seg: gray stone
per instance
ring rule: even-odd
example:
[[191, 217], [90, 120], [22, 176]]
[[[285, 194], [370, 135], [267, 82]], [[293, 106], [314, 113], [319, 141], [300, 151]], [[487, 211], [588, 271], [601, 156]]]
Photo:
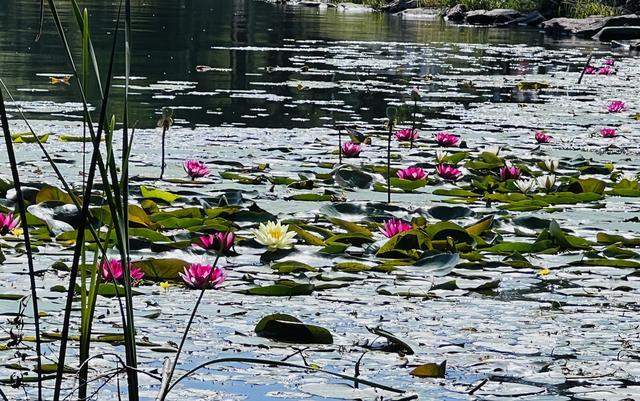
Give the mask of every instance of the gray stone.
[[394, 15], [400, 16], [401, 18], [411, 20], [433, 20], [437, 19], [440, 15], [439, 10], [431, 8], [416, 8], [414, 9], [408, 9]]
[[623, 26], [621, 27], [606, 27], [593, 36], [593, 39], [602, 41], [603, 42], [608, 42], [614, 40], [623, 40], [640, 39], [640, 26]]
[[445, 19], [449, 21], [457, 22], [461, 22], [464, 21], [466, 14], [466, 6], [462, 4], [458, 4], [448, 9], [445, 14]]
[[515, 19], [522, 17], [522, 14], [517, 11], [510, 9], [495, 9], [490, 11], [484, 10], [479, 10], [471, 11], [466, 14], [466, 22], [470, 24], [491, 25], [507, 23]]
[[630, 48], [631, 50], [640, 51], [640, 40], [638, 40], [630, 43]]
[[632, 14], [610, 17], [594, 16], [583, 19], [565, 18], [556, 18], [543, 22], [543, 26], [546, 31], [552, 33], [566, 33], [573, 34], [580, 37], [589, 38], [593, 36], [605, 27], [622, 26], [640, 26], [640, 15]]
[[390, 3], [386, 5], [381, 7], [381, 10], [386, 12], [393, 13], [398, 13], [408, 9], [418, 8], [419, 4], [418, 5], [418, 0], [395, 0]]
[[339, 3], [336, 7], [338, 11], [342, 12], [351, 13], [359, 13], [372, 12], [373, 10], [371, 7], [360, 4], [346, 2], [344, 3]]

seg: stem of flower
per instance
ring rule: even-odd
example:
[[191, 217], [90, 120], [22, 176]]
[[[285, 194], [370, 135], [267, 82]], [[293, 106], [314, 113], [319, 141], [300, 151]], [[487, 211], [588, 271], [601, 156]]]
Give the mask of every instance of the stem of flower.
[[388, 123], [389, 127], [388, 141], [387, 146], [387, 202], [391, 204], [391, 200], [390, 179], [391, 178], [390, 171], [390, 166], [391, 144], [391, 140], [393, 128], [393, 122], [391, 118], [390, 118]]
[[417, 103], [417, 99], [414, 103], [413, 111], [412, 116], [413, 121], [412, 124], [412, 129], [410, 139], [410, 149], [414, 148], [413, 147], [413, 143], [414, 137], [416, 133], [416, 121]]
[[342, 146], [341, 135], [342, 131], [340, 127], [338, 130], [339, 142], [339, 164], [342, 164]]
[[167, 129], [167, 125], [165, 124], [163, 125], [162, 140], [162, 148], [161, 169], [160, 178], [162, 181], [163, 177], [165, 168], [165, 141]]

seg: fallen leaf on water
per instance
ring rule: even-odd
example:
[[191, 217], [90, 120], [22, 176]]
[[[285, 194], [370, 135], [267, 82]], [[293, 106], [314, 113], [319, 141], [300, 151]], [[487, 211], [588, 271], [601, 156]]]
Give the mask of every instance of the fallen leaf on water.
[[429, 363], [421, 365], [413, 369], [410, 373], [413, 376], [424, 378], [444, 378], [446, 371], [446, 360], [439, 364], [433, 363]]

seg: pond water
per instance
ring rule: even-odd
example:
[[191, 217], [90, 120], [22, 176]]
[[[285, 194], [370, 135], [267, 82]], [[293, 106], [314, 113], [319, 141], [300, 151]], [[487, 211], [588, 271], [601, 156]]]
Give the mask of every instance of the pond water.
[[[202, 400], [398, 399], [415, 393], [423, 400], [625, 400], [640, 397], [638, 252], [640, 227], [637, 176], [639, 169], [639, 57], [587, 41], [551, 38], [534, 29], [503, 29], [453, 26], [437, 21], [413, 21], [375, 13], [353, 14], [248, 1], [133, 0], [134, 21], [131, 108], [137, 128], [131, 159], [132, 204], [153, 199], [162, 211], [146, 206], [132, 234], [133, 260], [170, 259], [211, 262], [211, 256], [189, 247], [198, 232], [210, 232], [232, 221], [239, 237], [236, 256], [223, 258], [229, 274], [224, 288], [206, 293], [179, 366], [182, 372], [215, 357], [259, 357], [276, 361], [306, 349], [288, 360], [351, 375], [362, 353], [361, 377], [407, 391], [403, 396], [359, 387], [314, 372], [231, 363], [200, 371], [177, 387], [171, 398]], [[8, 103], [12, 133], [27, 131], [17, 112], [23, 110], [38, 134], [50, 134], [46, 146], [69, 181], [81, 185], [82, 144], [72, 139], [83, 135], [81, 109], [75, 82], [51, 84], [50, 78], [71, 73], [48, 13], [43, 37], [34, 44], [38, 20], [37, 3], [7, 0], [0, 3], [0, 74], [17, 101]], [[150, 272], [135, 299], [141, 368], [156, 373], [175, 345], [198, 295], [176, 281], [164, 290]], [[64, 297], [55, 286], [65, 284], [69, 274], [53, 262], [70, 262], [76, 221], [33, 195], [34, 229], [43, 330], [51, 334], [60, 329]], [[394, 191], [392, 205], [385, 205], [386, 108], [399, 107], [401, 128], [411, 126], [409, 90], [415, 85], [421, 90], [417, 121], [421, 137], [414, 149], [392, 142], [392, 169], [420, 165], [430, 177], [413, 191]], [[280, 274], [270, 262], [274, 257], [252, 240], [251, 227], [276, 216], [302, 227], [295, 250], [278, 260], [304, 262], [311, 269]], [[293, 345], [256, 336], [253, 328], [262, 317], [279, 311], [331, 330], [333, 345]], [[5, 332], [20, 306], [13, 296], [28, 294], [27, 270], [19, 241], [9, 234], [1, 242], [7, 259], [0, 271], [0, 316]], [[559, 160], [553, 193], [519, 194], [513, 183], [495, 182], [499, 167], [508, 159], [533, 178], [545, 174], [544, 158]], [[388, 245], [377, 226], [392, 215], [423, 227], [434, 248], [378, 250]], [[465, 175], [459, 182], [437, 179], [433, 134], [441, 130], [461, 135], [467, 148], [446, 148]], [[27, 184], [37, 192], [46, 184], [60, 185], [36, 144], [15, 144]], [[113, 1], [81, 1], [89, 9], [93, 40], [101, 60], [108, 54], [115, 16]], [[337, 171], [337, 124], [351, 124], [373, 138], [358, 159], [344, 159], [349, 168]], [[100, 296], [94, 324], [94, 334], [117, 334], [121, 321], [115, 299]], [[0, 348], [0, 381], [17, 374], [33, 378], [32, 363], [10, 348]], [[173, 108], [175, 121], [168, 135], [166, 180], [158, 182], [160, 130], [155, 126], [163, 107]], [[379, 326], [410, 344], [414, 354], [370, 347], [385, 342], [367, 329]], [[614, 57], [617, 75], [588, 75], [578, 84], [580, 72], [591, 52], [596, 66]], [[209, 178], [193, 181], [184, 178], [183, 159], [200, 158], [212, 168]], [[303, 293], [295, 296], [257, 296], [256, 290], [286, 278]], [[446, 378], [416, 378], [408, 373], [419, 364], [447, 362]], [[81, 42], [66, 1], [60, 11], [76, 56]], [[111, 112], [121, 116], [123, 83], [120, 59]], [[25, 389], [2, 385], [10, 400], [33, 398], [36, 390], [31, 383]], [[123, 346], [95, 340], [91, 353], [124, 353]], [[144, 188], [150, 185], [181, 196], [166, 205]], [[143, 400], [153, 400], [159, 383], [141, 375]], [[94, 377], [114, 367], [115, 361], [107, 356], [91, 364]], [[31, 356], [32, 320], [28, 319], [21, 351]], [[538, 145], [532, 135], [542, 129], [553, 136], [552, 144]], [[624, 100], [628, 107], [620, 113], [608, 113], [607, 106], [612, 100]], [[114, 380], [103, 387], [97, 400], [116, 395]], [[52, 334], [44, 348], [50, 361], [58, 352]], [[604, 126], [616, 128], [619, 136], [605, 139], [598, 134]], [[0, 147], [1, 174], [9, 174], [6, 150]], [[98, 85], [92, 84], [88, 97], [96, 108]], [[77, 385], [71, 374], [64, 387], [67, 394]], [[0, 206], [14, 207], [9, 191]], [[488, 217], [492, 224], [481, 229], [476, 223]], [[76, 343], [66, 361], [75, 364]], [[442, 240], [454, 236], [455, 250]], [[623, 186], [617, 172], [628, 174]], [[334, 249], [343, 240], [349, 248]]]

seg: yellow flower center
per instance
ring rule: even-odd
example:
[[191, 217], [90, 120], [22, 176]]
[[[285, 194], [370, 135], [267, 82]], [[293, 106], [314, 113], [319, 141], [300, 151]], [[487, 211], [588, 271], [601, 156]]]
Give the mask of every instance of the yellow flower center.
[[274, 239], [275, 240], [280, 240], [282, 236], [282, 231], [276, 228], [270, 228], [268, 232], [270, 237]]

